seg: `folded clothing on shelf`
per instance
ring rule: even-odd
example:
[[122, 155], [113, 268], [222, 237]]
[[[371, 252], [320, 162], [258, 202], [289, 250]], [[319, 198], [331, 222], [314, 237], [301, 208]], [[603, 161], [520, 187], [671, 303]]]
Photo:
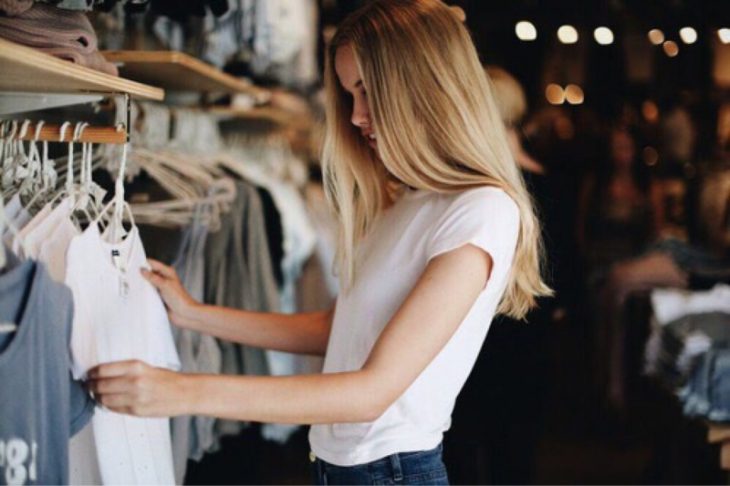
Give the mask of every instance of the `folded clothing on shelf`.
[[30, 9], [33, 5], [33, 0], [0, 0], [0, 14], [4, 14], [8, 16], [15, 16], [20, 14]]
[[0, 17], [0, 37], [27, 46], [32, 47], [46, 53], [98, 71], [117, 76], [118, 72], [115, 65], [106, 61], [98, 50], [97, 38], [91, 23], [84, 13], [60, 9], [53, 6], [37, 3], [30, 8], [11, 18]]

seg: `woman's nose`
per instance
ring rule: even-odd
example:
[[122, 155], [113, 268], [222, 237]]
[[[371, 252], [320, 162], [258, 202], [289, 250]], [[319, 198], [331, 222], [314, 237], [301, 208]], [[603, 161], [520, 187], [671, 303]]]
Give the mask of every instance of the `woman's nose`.
[[366, 127], [370, 125], [370, 118], [368, 106], [365, 102], [356, 100], [353, 105], [353, 110], [351, 118], [351, 123], [356, 126], [360, 128]]

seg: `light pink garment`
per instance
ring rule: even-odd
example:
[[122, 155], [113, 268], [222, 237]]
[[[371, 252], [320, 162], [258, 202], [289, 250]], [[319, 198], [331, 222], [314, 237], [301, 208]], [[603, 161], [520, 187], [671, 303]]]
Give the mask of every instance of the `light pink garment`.
[[[119, 75], [116, 66], [106, 61], [98, 51], [97, 37], [89, 20], [83, 12], [71, 11], [40, 3], [36, 3], [29, 9], [12, 18], [0, 17], [0, 36], [13, 42], [38, 49], [51, 55], [112, 75]], [[10, 0], [0, 0], [0, 2], [6, 2]]]
[[33, 0], [0, 0], [0, 11], [8, 16], [15, 16], [20, 14], [26, 11], [31, 8], [33, 4]]

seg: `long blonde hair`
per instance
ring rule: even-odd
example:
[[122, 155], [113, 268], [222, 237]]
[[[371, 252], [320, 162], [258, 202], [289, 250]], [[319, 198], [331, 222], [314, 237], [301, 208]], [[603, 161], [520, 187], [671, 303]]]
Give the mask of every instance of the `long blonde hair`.
[[[504, 190], [516, 202], [520, 212], [520, 232], [507, 288], [497, 311], [521, 320], [534, 305], [537, 297], [552, 293], [540, 276], [542, 255], [539, 223], [534, 214], [531, 200], [508, 146], [505, 130], [470, 35], [454, 13], [439, 0], [373, 0], [344, 20], [328, 47], [325, 71], [326, 107], [326, 131], [323, 150], [323, 162], [326, 191], [339, 217], [341, 230], [338, 260], [341, 279], [346, 289], [351, 285], [356, 271], [355, 248], [382, 211], [393, 202], [388, 185], [395, 179], [410, 187], [441, 193], [453, 193], [480, 186], [495, 186]], [[379, 158], [368, 146], [357, 128], [350, 123], [353, 101], [340, 85], [335, 70], [335, 56], [338, 48], [349, 45], [352, 49], [367, 93], [372, 124], [377, 134]]]

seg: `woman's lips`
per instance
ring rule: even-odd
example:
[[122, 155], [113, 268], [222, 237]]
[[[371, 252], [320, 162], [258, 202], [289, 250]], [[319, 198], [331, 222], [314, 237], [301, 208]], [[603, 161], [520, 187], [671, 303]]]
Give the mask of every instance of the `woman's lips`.
[[366, 135], [365, 137], [369, 145], [373, 148], [375, 148], [377, 145], [377, 139], [375, 135], [376, 134], [368, 134], [370, 135]]

